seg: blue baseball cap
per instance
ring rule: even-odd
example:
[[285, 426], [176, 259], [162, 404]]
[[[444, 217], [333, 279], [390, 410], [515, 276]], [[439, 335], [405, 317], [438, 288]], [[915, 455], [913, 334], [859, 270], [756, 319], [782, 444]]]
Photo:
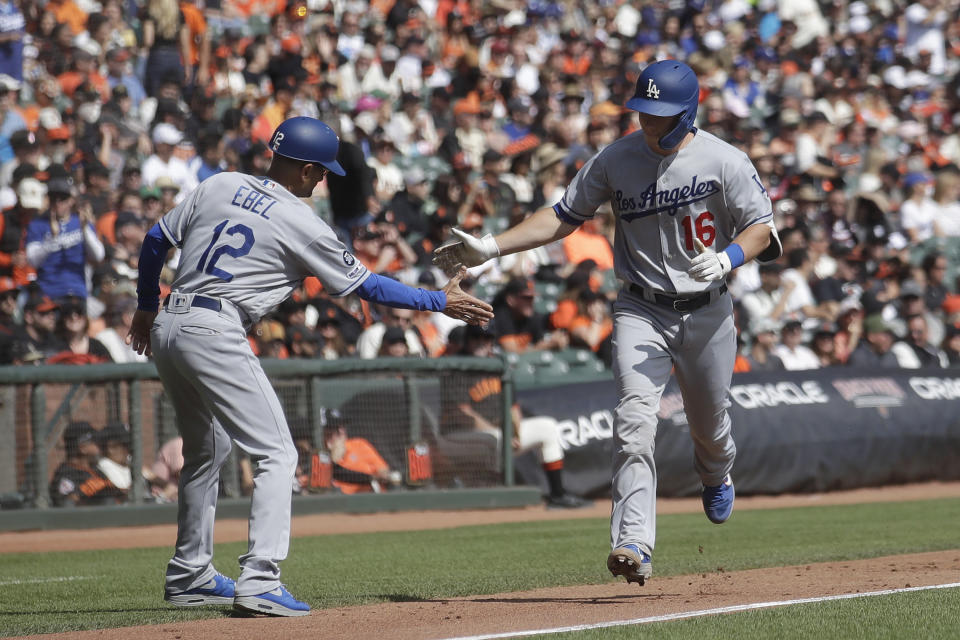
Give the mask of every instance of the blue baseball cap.
[[910, 188], [918, 184], [931, 182], [931, 178], [928, 174], [921, 172], [913, 172], [906, 175], [903, 180], [904, 187]]

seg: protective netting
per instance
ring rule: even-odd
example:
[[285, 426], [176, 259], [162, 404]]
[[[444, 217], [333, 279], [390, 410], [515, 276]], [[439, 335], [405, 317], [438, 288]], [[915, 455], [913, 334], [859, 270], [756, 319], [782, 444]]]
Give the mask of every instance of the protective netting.
[[[399, 361], [395, 369], [277, 377], [272, 379], [299, 452], [300, 463], [292, 492], [300, 494], [410, 491], [425, 487], [447, 488], [496, 486], [503, 483], [502, 429], [504, 409], [501, 372], [457, 368], [449, 370], [410, 371]], [[181, 451], [174, 409], [157, 379], [98, 382], [52, 382], [0, 385], [0, 503], [4, 508], [175, 501]], [[237, 447], [221, 471], [221, 495], [232, 497], [250, 494], [254, 463]]]

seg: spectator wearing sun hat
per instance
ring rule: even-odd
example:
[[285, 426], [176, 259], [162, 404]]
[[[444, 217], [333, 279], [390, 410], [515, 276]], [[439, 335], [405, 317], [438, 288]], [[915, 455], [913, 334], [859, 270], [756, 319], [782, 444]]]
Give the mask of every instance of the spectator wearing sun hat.
[[197, 186], [196, 176], [190, 171], [188, 165], [173, 153], [175, 148], [184, 138], [174, 125], [167, 123], [160, 123], [155, 126], [152, 135], [155, 152], [145, 160], [141, 168], [143, 184], [154, 186], [161, 176], [167, 176], [180, 189], [176, 199], [177, 203], [189, 192]]

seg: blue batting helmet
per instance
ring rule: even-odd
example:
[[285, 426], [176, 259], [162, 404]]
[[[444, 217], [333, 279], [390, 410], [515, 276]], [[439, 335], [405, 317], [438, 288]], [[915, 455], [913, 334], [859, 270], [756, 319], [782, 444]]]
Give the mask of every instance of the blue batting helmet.
[[675, 60], [664, 60], [648, 65], [639, 76], [634, 96], [625, 104], [627, 108], [646, 114], [658, 116], [681, 116], [676, 126], [659, 140], [660, 148], [671, 149], [679, 145], [685, 135], [692, 130], [697, 111], [699, 99], [699, 85], [695, 72], [685, 63]]
[[322, 165], [337, 175], [343, 176], [346, 172], [336, 160], [339, 144], [339, 139], [333, 130], [326, 124], [315, 118], [301, 116], [288, 119], [281, 123], [272, 135], [269, 146], [273, 153], [299, 161]]

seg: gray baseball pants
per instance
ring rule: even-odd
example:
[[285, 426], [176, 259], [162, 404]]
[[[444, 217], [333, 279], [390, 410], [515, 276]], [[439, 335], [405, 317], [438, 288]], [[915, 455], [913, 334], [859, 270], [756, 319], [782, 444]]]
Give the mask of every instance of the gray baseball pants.
[[712, 303], [686, 314], [647, 301], [623, 289], [614, 309], [614, 371], [620, 399], [614, 414], [614, 438], [612, 492], [611, 543], [613, 548], [634, 543], [651, 555], [655, 545], [657, 480], [654, 453], [660, 399], [673, 368], [679, 385], [694, 447], [694, 467], [704, 485], [719, 485], [732, 467], [736, 451], [732, 437], [728, 395], [736, 354], [736, 335], [730, 295], [722, 295]]
[[254, 484], [249, 522], [248, 551], [239, 558], [241, 569], [236, 595], [256, 595], [279, 587], [279, 562], [287, 556], [289, 544], [292, 486], [298, 457], [279, 400], [248, 343], [240, 315], [231, 304], [223, 300], [221, 312], [198, 307], [160, 311], [151, 331], [151, 344], [158, 372], [176, 411], [178, 428], [183, 438], [184, 465], [180, 479], [176, 551], [166, 570], [166, 587], [176, 590], [190, 589], [208, 582], [216, 572], [212, 565], [214, 518], [217, 500], [219, 471], [231, 450], [231, 440], [252, 458]]

